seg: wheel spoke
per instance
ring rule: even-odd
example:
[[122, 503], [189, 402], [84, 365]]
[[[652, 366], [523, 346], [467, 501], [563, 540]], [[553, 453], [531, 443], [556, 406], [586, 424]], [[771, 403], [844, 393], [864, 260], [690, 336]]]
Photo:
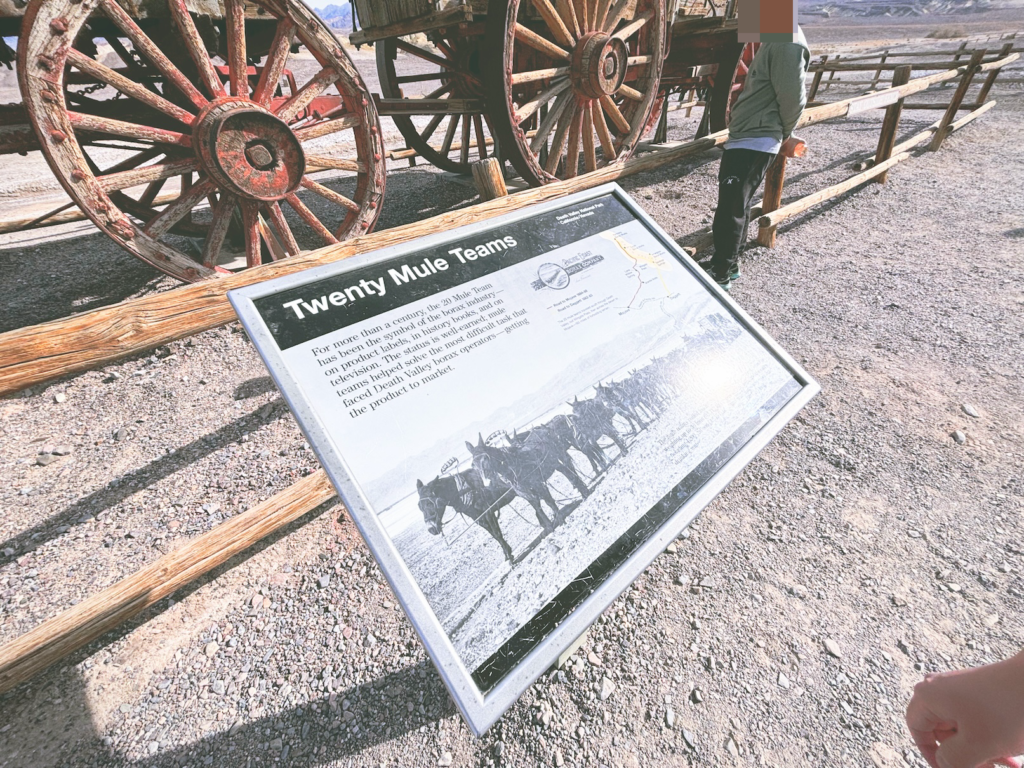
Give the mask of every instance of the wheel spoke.
[[317, 233], [326, 244], [335, 244], [339, 241], [330, 231], [295, 194], [289, 194], [285, 199], [296, 212], [299, 217]]
[[600, 102], [605, 111], [620, 132], [627, 135], [631, 131], [631, 126], [611, 97], [606, 95], [600, 98]]
[[597, 168], [593, 117], [592, 110], [589, 105], [585, 105], [583, 109], [582, 134], [585, 163], [585, 168], [586, 172], [593, 172]]
[[[576, 15], [580, 28], [585, 32], [590, 31], [590, 24], [588, 4], [589, 0], [575, 0], [576, 4]], [[570, 7], [572, 6], [572, 0], [566, 0]]]
[[602, 147], [605, 163], [609, 163], [613, 162], [617, 155], [613, 139], [607, 125], [602, 106], [599, 101], [594, 100], [591, 104], [591, 111], [593, 116], [594, 126]]
[[227, 95], [199, 33], [185, 3], [185, 0], [168, 0], [172, 16], [184, 40], [187, 49], [198, 71], [200, 79], [214, 98], [222, 97]]
[[107, 42], [124, 63], [126, 68], [137, 75], [141, 75], [145, 74], [145, 70], [139, 64], [127, 49], [116, 34], [111, 34], [105, 38]]
[[575, 121], [575, 117], [578, 110], [578, 105], [574, 97], [570, 101], [571, 107], [563, 112], [559, 120], [549, 151], [548, 157], [544, 167], [549, 174], [554, 174], [564, 151], [570, 128]]
[[303, 142], [344, 130], [358, 127], [361, 123], [359, 117], [350, 115], [328, 120], [323, 120], [307, 126], [294, 130], [294, 134], [299, 141]]
[[253, 97], [255, 101], [268, 108], [273, 98], [286, 65], [291, 45], [296, 30], [294, 23], [287, 19], [279, 22]]
[[554, 58], [568, 61], [571, 58], [569, 52], [542, 37], [523, 25], [516, 22], [514, 31], [515, 37], [523, 43], [548, 56]]
[[165, 234], [190, 213], [194, 207], [210, 193], [216, 189], [216, 185], [208, 179], [200, 182], [181, 194], [178, 199], [169, 205], [159, 214], [147, 223], [144, 232], [156, 240]]
[[261, 251], [261, 242], [257, 204], [253, 201], [243, 200], [240, 204], [242, 215], [246, 261], [247, 268], [260, 265], [262, 260]]
[[190, 127], [195, 121], [195, 116], [138, 83], [107, 67], [81, 52], [73, 48], [68, 51], [67, 61], [80, 71], [106, 83], [121, 92]]
[[[147, 166], [133, 170], [126, 170], [118, 172], [108, 172], [96, 178], [102, 190], [107, 192], [123, 190], [143, 184], [155, 184], [178, 175], [198, 171], [198, 162], [192, 158]], [[140, 202], [150, 193], [148, 189]], [[150, 199], [147, 205], [152, 204]]]
[[[574, 44], [576, 39], [567, 27], [563, 19], [550, 3], [549, 0], [533, 0], [533, 6], [541, 16], [550, 31], [557, 40], [564, 45], [571, 48]], [[563, 4], [566, 0], [561, 0]]]
[[471, 119], [469, 115], [464, 115], [462, 122], [462, 141], [460, 149], [460, 161], [463, 165], [467, 165], [469, 161], [469, 155], [471, 140]]
[[288, 254], [272, 228], [270, 227], [261, 214], [257, 214], [257, 229], [270, 254], [272, 261], [278, 261], [286, 258]]
[[569, 131], [566, 158], [566, 167], [565, 178], [575, 177], [578, 173], [581, 131], [582, 125], [582, 114], [584, 105], [579, 105], [575, 111]]
[[636, 101], [641, 101], [644, 99], [644, 95], [639, 91], [624, 84], [619, 87], [618, 93], [629, 99]]
[[573, 99], [573, 93], [570, 91], [560, 95], [544, 117], [539, 125], [531, 143], [531, 150], [535, 155], [544, 147], [549, 134], [568, 105]]
[[330, 201], [342, 206], [355, 213], [359, 213], [361, 210], [359, 205], [355, 202], [341, 194], [313, 180], [307, 176], [302, 179], [301, 186], [322, 197]]
[[651, 64], [653, 61], [653, 57], [649, 55], [628, 56], [627, 63], [627, 67], [630, 68], [635, 66]]
[[478, 149], [479, 159], [485, 159], [488, 157], [487, 144], [484, 133], [482, 115], [476, 113], [473, 117], [474, 126]]
[[441, 86], [423, 97], [425, 99], [434, 99], [439, 97], [452, 90], [455, 85], [451, 83], [448, 83]]
[[279, 108], [276, 113], [279, 118], [287, 123], [292, 121], [296, 116], [318, 96], [340, 78], [340, 72], [327, 66], [319, 72], [308, 82], [290, 99]]
[[567, 67], [562, 67], [558, 68], [550, 68], [511, 74], [510, 81], [512, 85], [516, 85], [549, 79], [569, 74], [571, 68]]
[[279, 203], [275, 201], [265, 206], [273, 229], [282, 243], [288, 255], [293, 256], [298, 254], [300, 250], [296, 240], [287, 222]]
[[517, 122], [521, 123], [532, 115], [542, 106], [570, 87], [571, 84], [570, 79], [566, 78], [553, 85], [532, 100], [516, 110], [515, 115]]
[[307, 154], [306, 159], [307, 169], [311, 171], [331, 169], [349, 171], [360, 173], [366, 171], [366, 165], [357, 161], [341, 158], [337, 158], [320, 155], [313, 155]]
[[648, 11], [618, 31], [614, 33], [613, 37], [626, 41], [630, 37], [636, 33], [653, 18], [653, 12]]
[[455, 115], [450, 118], [449, 123], [444, 140], [440, 149], [440, 153], [444, 156], [447, 156], [450, 151], [458, 125], [461, 120], [461, 115]]
[[249, 92], [247, 70], [246, 32], [245, 28], [244, 5], [242, 0], [224, 0], [226, 14], [227, 42], [230, 90], [232, 95], [238, 97], [247, 97]]
[[410, 54], [430, 62], [447, 69], [455, 69], [457, 64], [438, 56], [417, 46], [400, 39], [396, 39], [395, 43], [398, 48]]
[[607, 17], [611, 4], [611, 0], [597, 0], [597, 6], [592, 21], [592, 29], [595, 31], [603, 30], [607, 21]]
[[87, 154], [85, 156], [86, 160], [94, 174], [98, 177], [108, 174], [115, 173], [136, 168], [149, 161], [165, 154], [163, 148], [157, 147], [147, 147], [140, 150], [138, 155], [119, 162], [102, 172], [98, 168]]
[[115, 0], [100, 0], [102, 10], [124, 33], [132, 42], [137, 50], [141, 52], [162, 74], [198, 108], [203, 107], [209, 102], [192, 83], [170, 60], [161, 50], [143, 31]]
[[237, 202], [235, 197], [226, 193], [222, 193], [220, 198], [213, 210], [213, 218], [205, 240], [202, 255], [202, 261], [205, 266], [211, 268], [215, 267], [234, 214]]
[[433, 135], [437, 128], [444, 118], [445, 114], [439, 114], [434, 116], [433, 116], [423, 132], [419, 134], [424, 141], [428, 141]]
[[165, 184], [166, 184], [166, 177], [149, 183], [139, 200], [140, 205], [151, 207]]
[[630, 4], [630, 0], [615, 0], [603, 24], [602, 29], [606, 34], [611, 34], [615, 29], [624, 16]]
[[68, 111], [67, 115], [73, 126], [77, 129], [119, 136], [125, 138], [187, 147], [191, 147], [191, 137], [182, 133], [101, 117]]

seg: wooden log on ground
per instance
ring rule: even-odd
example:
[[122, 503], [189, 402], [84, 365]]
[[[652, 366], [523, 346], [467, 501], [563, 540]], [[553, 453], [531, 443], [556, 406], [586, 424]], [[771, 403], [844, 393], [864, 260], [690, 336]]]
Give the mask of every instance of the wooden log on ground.
[[7, 691], [149, 607], [334, 497], [336, 493], [323, 470], [319, 470], [253, 508], [218, 525], [205, 534], [161, 557], [148, 566], [48, 620], [0, 648], [0, 694]]
[[[884, 162], [891, 157], [903, 105], [903, 99], [899, 99], [893, 104], [887, 107], [880, 133], [875, 156], [878, 162]], [[898, 87], [905, 84], [909, 81], [912, 69], [912, 65], [900, 65], [895, 71], [891, 85]], [[877, 183], [885, 183], [887, 176], [887, 171], [876, 178]]]
[[898, 163], [911, 157], [911, 152], [903, 152], [883, 162], [877, 164], [871, 168], [840, 183], [814, 193], [763, 215], [758, 220], [758, 224], [762, 231], [775, 229], [783, 221], [805, 211], [810, 208], [853, 189], [876, 177]]
[[502, 171], [502, 164], [495, 158], [489, 157], [475, 163], [471, 166], [475, 184], [482, 200], [486, 201], [508, 196], [508, 191]]
[[[227, 291], [371, 251], [411, 241], [423, 235], [479, 221], [638, 173], [646, 172], [703, 152], [724, 143], [728, 132], [722, 131], [694, 141], [648, 146], [659, 151], [634, 157], [622, 164], [612, 165], [587, 174], [384, 231], [358, 237], [336, 245], [244, 271], [67, 318], [0, 334], [0, 395], [104, 365], [233, 321], [235, 316], [226, 297]], [[845, 116], [860, 99], [874, 99], [896, 90], [901, 98], [927, 89], [931, 85], [952, 79], [966, 71], [965, 67], [916, 79], [903, 86], [806, 110], [798, 123], [797, 128]]]

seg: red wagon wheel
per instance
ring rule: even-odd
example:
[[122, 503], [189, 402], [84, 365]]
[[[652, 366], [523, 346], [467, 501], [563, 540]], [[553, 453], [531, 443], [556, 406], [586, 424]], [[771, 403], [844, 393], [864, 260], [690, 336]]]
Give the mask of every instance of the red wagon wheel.
[[488, 8], [485, 71], [489, 111], [502, 153], [529, 183], [538, 185], [622, 161], [630, 156], [645, 131], [658, 90], [664, 57], [665, 21], [663, 0], [490, 0]]
[[[463, 101], [484, 102], [484, 90], [481, 67], [483, 24], [470, 24], [466, 34], [438, 31], [429, 33], [433, 48], [397, 36], [376, 42], [377, 69], [383, 95], [389, 99], [409, 99], [414, 107], [416, 97], [439, 101], [450, 106]], [[417, 120], [410, 115], [390, 115], [409, 146], [433, 165], [456, 174], [470, 174], [472, 164], [494, 152], [488, 117], [480, 111], [472, 112], [437, 108], [434, 114], [427, 113]]]
[[722, 52], [717, 73], [711, 76], [706, 94], [707, 103], [698, 134], [698, 138], [727, 128], [730, 120], [731, 110], [743, 89], [749, 68], [761, 43], [747, 43]]
[[[98, 227], [132, 253], [173, 277], [189, 282], [208, 277], [228, 266], [248, 266], [298, 253], [302, 244], [328, 244], [371, 229], [377, 218], [384, 189], [383, 149], [376, 110], [355, 68], [324, 24], [305, 6], [291, 0], [224, 0], [224, 19], [190, 13], [190, 0], [151, 0], [139, 4], [140, 15], [129, 16], [117, 0], [32, 0], [25, 17], [17, 61], [22, 95], [48, 163], [71, 197]], [[347, 147], [348, 157], [329, 156], [316, 141], [328, 136]], [[291, 51], [300, 44], [311, 55], [293, 56], [293, 66], [309, 73], [298, 80], [287, 67]], [[326, 169], [342, 176], [324, 184], [310, 176]], [[178, 188], [161, 197], [164, 187]]]

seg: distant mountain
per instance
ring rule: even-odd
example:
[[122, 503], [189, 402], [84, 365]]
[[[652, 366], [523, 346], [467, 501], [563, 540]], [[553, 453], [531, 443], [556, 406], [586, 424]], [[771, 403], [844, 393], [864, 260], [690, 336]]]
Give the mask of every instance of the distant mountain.
[[330, 4], [316, 9], [319, 16], [332, 28], [342, 30], [351, 31], [352, 27], [352, 8], [350, 3], [347, 2], [339, 4]]

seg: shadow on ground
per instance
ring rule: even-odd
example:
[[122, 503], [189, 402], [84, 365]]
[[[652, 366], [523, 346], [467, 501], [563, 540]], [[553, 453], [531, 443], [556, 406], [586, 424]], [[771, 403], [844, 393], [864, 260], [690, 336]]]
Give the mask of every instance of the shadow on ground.
[[[66, 317], [133, 298], [176, 288], [179, 284], [133, 256], [87, 224], [74, 224], [52, 229], [39, 229], [2, 238], [0, 249], [0, 293], [4, 298], [5, 310], [0, 316], [0, 333]], [[387, 191], [377, 231], [417, 221], [465, 205], [477, 196], [472, 184], [432, 169], [418, 167], [391, 173], [387, 179]], [[323, 204], [317, 199], [307, 199], [307, 203], [318, 213]], [[325, 186], [343, 188], [344, 182], [327, 180]], [[315, 243], [299, 242], [306, 247], [315, 247]]]

